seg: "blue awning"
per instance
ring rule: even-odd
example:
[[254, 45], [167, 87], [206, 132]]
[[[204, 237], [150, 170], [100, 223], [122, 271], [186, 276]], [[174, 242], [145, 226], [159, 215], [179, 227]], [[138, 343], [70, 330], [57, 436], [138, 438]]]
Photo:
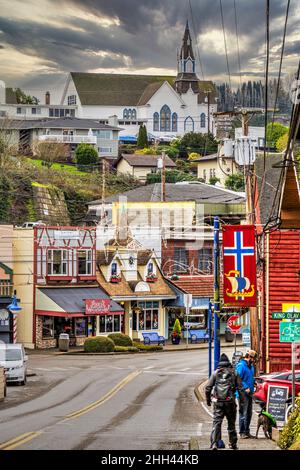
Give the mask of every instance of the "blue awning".
[[119, 136], [119, 141], [130, 142], [137, 142], [137, 137], [135, 136], [125, 135], [127, 136]]
[[[184, 292], [183, 292], [173, 284], [169, 284], [170, 286], [174, 291], [176, 295], [176, 299], [171, 300], [167, 301], [165, 305], [168, 307], [174, 307], [183, 308], [185, 307], [184, 302]], [[210, 299], [205, 297], [199, 297], [193, 296], [192, 305], [191, 309], [195, 308], [204, 309], [208, 309], [209, 307], [209, 303]]]

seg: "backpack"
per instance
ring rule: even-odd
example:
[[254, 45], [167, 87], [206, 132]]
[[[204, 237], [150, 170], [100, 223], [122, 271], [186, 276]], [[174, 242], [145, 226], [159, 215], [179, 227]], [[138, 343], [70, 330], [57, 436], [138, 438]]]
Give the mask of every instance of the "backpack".
[[235, 375], [233, 371], [227, 368], [221, 368], [216, 371], [216, 379], [214, 389], [214, 394], [215, 398], [219, 401], [229, 401], [234, 399], [235, 389]]

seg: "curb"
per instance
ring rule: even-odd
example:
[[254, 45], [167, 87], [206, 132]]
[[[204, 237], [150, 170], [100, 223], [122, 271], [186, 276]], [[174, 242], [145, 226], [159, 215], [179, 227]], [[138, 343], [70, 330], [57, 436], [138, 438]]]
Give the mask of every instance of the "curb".
[[[136, 352], [121, 352], [99, 353], [86, 353], [82, 350], [78, 351], [65, 351], [67, 352], [59, 351], [52, 352], [46, 349], [36, 350], [36, 348], [32, 354], [29, 349], [27, 352], [28, 355], [39, 355], [39, 353], [43, 354], [54, 355], [52, 356], [69, 355], [106, 355], [135, 354], [139, 354]], [[186, 348], [182, 348], [174, 349], [176, 348], [169, 349], [167, 348], [162, 350], [154, 351], [146, 351], [142, 350], [138, 353], [152, 353], [175, 352], [181, 351], [186, 352], [190, 352], [194, 350], [198, 351], [201, 350], [209, 350], [208, 346], [198, 346], [200, 347]], [[232, 344], [221, 344], [221, 348], [233, 348]], [[237, 346], [243, 346], [243, 344], [237, 344]]]
[[189, 443], [189, 450], [200, 450], [200, 448], [198, 440], [196, 437], [191, 437]]
[[205, 396], [204, 387], [208, 380], [209, 379], [205, 379], [199, 383], [194, 389], [194, 393], [198, 401], [201, 402], [205, 401]]

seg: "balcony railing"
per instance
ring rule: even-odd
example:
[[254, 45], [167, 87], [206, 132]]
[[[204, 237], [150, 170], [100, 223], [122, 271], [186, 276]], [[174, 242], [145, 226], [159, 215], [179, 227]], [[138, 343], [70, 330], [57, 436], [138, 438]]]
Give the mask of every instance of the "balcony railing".
[[12, 297], [13, 290], [13, 286], [11, 284], [1, 283], [1, 280], [0, 282], [0, 297]]
[[76, 144], [83, 143], [87, 143], [96, 145], [97, 143], [97, 137], [95, 136], [81, 135], [56, 135], [53, 134], [49, 135], [42, 135], [38, 137], [38, 140], [43, 141], [61, 143], [72, 143]]

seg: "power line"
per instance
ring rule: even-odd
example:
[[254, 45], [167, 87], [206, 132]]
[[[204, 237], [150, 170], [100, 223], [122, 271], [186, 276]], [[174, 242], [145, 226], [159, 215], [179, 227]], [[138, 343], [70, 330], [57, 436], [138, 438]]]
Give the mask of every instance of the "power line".
[[[237, 22], [237, 15], [236, 0], [233, 0], [234, 2], [235, 21], [236, 40], [237, 46], [238, 62], [239, 70], [239, 74], [240, 88], [242, 88], [242, 83], [241, 68], [240, 53], [239, 42], [239, 38]], [[242, 102], [242, 105], [244, 105], [244, 99]]]
[[283, 36], [282, 44], [280, 61], [278, 77], [276, 92], [274, 107], [274, 109], [272, 119], [272, 123], [271, 132], [273, 131], [273, 127], [274, 123], [275, 113], [277, 105], [279, 90], [281, 75], [283, 58], [285, 43], [287, 25], [289, 12], [290, 2], [290, 0], [287, 0], [286, 14], [285, 19], [284, 29]]
[[224, 43], [225, 52], [226, 56], [227, 70], [229, 81], [229, 85], [231, 90], [231, 78], [229, 65], [228, 56], [227, 46], [225, 29], [224, 25], [224, 21], [222, 4], [222, 0], [219, 0], [221, 17], [222, 27], [223, 31]]
[[204, 75], [201, 58], [200, 59], [200, 54], [198, 42], [196, 32], [195, 24], [194, 20], [194, 16], [192, 8], [191, 0], [189, 0], [189, 4], [191, 16], [192, 22], [193, 31], [196, 43], [196, 47], [198, 58], [199, 63], [202, 77], [203, 81], [205, 80]]

